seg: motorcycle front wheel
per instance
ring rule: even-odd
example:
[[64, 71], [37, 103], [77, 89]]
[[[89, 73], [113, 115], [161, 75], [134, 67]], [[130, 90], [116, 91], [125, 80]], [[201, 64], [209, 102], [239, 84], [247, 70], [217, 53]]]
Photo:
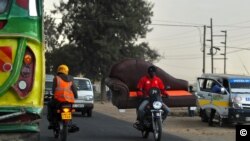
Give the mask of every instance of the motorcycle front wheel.
[[149, 131], [143, 130], [144, 131], [141, 131], [143, 139], [144, 138], [148, 138], [149, 136]]
[[60, 137], [60, 141], [67, 141], [68, 129], [68, 123], [66, 122], [60, 122], [60, 132], [59, 135], [60, 133], [59, 139]]
[[161, 141], [162, 129], [162, 123], [160, 119], [155, 119], [153, 122], [154, 126], [152, 127], [154, 127], [153, 132], [155, 141]]

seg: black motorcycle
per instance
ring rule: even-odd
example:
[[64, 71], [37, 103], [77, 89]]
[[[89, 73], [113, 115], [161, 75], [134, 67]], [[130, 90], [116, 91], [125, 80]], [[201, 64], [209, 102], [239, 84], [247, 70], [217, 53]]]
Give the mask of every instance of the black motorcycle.
[[54, 136], [55, 138], [59, 138], [60, 140], [61, 141], [67, 141], [68, 133], [70, 132], [74, 132], [79, 131], [79, 128], [72, 124], [72, 112], [74, 112], [74, 109], [72, 108], [72, 104], [66, 103], [62, 103], [57, 106], [56, 111], [54, 111], [53, 128]]
[[162, 104], [161, 91], [157, 88], [151, 88], [149, 92], [149, 104], [146, 106], [145, 111], [145, 115], [143, 121], [141, 121], [142, 123], [142, 127], [137, 128], [139, 127], [136, 125], [134, 125], [135, 128], [141, 131], [143, 139], [144, 138], [148, 138], [150, 132], [152, 132], [154, 136], [155, 141], [159, 141], [161, 140], [162, 132], [162, 116], [163, 110], [160, 108], [162, 108]]

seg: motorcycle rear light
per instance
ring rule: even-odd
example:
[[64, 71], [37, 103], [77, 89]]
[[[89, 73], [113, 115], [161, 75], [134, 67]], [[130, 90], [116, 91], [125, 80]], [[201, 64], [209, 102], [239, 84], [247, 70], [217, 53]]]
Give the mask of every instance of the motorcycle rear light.
[[6, 20], [0, 20], [0, 29], [3, 29], [7, 22]]
[[69, 112], [71, 110], [68, 108], [63, 108], [63, 112]]
[[29, 0], [16, 0], [17, 5], [25, 9], [28, 9], [29, 5]]
[[58, 113], [60, 113], [62, 111], [58, 109], [57, 112]]

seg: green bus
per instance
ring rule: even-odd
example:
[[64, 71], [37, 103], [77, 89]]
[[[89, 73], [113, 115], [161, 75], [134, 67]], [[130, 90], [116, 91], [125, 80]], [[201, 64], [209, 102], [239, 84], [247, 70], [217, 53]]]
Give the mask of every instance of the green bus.
[[43, 28], [43, 0], [0, 0], [0, 132], [32, 132], [39, 133], [39, 120], [40, 122], [43, 106], [43, 99], [45, 75], [44, 41]]

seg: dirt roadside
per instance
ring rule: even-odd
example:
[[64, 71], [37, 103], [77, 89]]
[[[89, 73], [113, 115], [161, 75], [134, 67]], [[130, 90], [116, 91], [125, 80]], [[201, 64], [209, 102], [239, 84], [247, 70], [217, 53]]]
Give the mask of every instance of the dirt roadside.
[[[207, 123], [203, 123], [198, 116], [192, 117], [190, 117], [186, 116], [187, 108], [170, 108], [171, 112], [167, 119], [164, 123], [163, 130], [166, 134], [167, 133], [181, 137], [191, 141], [235, 141], [235, 127], [232, 125], [226, 125], [226, 127], [219, 127], [217, 126], [213, 127], [209, 127]], [[125, 112], [119, 112], [119, 110], [114, 106], [110, 103], [106, 103], [102, 104], [98, 102], [95, 103], [94, 111], [125, 121], [131, 122], [131, 126], [133, 122], [134, 123], [136, 118], [135, 109], [128, 109], [127, 108]]]

